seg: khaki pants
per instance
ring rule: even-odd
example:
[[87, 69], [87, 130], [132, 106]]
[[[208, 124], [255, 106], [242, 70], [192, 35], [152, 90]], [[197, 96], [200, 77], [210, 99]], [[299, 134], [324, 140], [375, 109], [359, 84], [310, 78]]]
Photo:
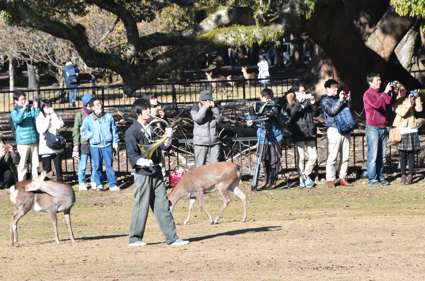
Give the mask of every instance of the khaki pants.
[[17, 144], [17, 150], [20, 156], [20, 161], [17, 167], [18, 177], [18, 181], [20, 181], [24, 180], [27, 172], [27, 166], [28, 158], [32, 159], [31, 160], [32, 176], [33, 179], [37, 177], [38, 175], [39, 160], [38, 149], [38, 144], [25, 145], [21, 145]]
[[331, 127], [327, 129], [328, 147], [328, 155], [326, 167], [326, 181], [335, 181], [336, 177], [336, 164], [339, 155], [340, 158], [340, 164], [339, 179], [343, 179], [347, 176], [347, 172], [349, 157], [350, 135], [340, 135], [336, 128]]
[[[316, 148], [315, 143], [314, 141], [302, 141], [300, 142], [296, 142], [295, 145], [297, 153], [298, 161], [298, 169], [300, 176], [305, 175], [305, 176], [309, 176], [312, 172], [317, 160], [317, 152]], [[307, 158], [305, 157], [307, 154]]]

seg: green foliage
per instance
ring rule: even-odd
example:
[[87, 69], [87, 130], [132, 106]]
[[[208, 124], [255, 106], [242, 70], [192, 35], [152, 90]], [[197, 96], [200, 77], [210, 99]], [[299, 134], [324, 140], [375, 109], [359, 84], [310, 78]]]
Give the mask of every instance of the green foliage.
[[425, 18], [425, 0], [391, 0], [391, 4], [395, 9], [397, 13], [403, 16], [407, 16], [421, 18]]
[[280, 40], [283, 36], [284, 32], [281, 26], [276, 25], [267, 26], [263, 27], [257, 26], [253, 26], [231, 25], [233, 26], [218, 28], [213, 30], [207, 33], [200, 36], [200, 38], [205, 40], [215, 42], [213, 43], [229, 46], [240, 47], [244, 46], [251, 47], [257, 43], [260, 45], [266, 42], [275, 42], [275, 44], [279, 44]]
[[193, 17], [191, 11], [185, 8], [183, 8], [175, 4], [171, 4], [173, 5], [168, 6], [161, 10], [160, 17], [162, 28], [164, 31], [169, 32], [173, 31], [177, 32], [181, 32], [187, 30], [193, 23]]
[[0, 13], [0, 21], [1, 21], [6, 24], [10, 24], [12, 18], [10, 14], [10, 13], [6, 12], [8, 11], [1, 10]]

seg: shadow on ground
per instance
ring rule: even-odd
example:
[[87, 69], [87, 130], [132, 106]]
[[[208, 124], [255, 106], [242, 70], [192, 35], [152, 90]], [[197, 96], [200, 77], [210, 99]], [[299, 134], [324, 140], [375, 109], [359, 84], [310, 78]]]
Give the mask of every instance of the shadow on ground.
[[265, 227], [248, 228], [229, 231], [213, 234], [189, 238], [189, 241], [194, 242], [205, 240], [222, 236], [232, 236], [239, 235], [247, 233], [269, 232], [270, 231], [279, 231], [283, 228], [280, 226], [263, 226]]

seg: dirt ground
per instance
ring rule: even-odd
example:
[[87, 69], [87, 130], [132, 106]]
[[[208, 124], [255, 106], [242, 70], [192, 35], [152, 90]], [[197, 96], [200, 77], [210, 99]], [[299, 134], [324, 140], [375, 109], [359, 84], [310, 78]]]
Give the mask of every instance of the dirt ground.
[[[242, 215], [241, 204], [236, 198], [225, 212], [223, 221], [217, 225], [209, 225], [204, 214], [196, 208], [189, 225], [182, 225], [187, 209], [187, 202], [179, 202], [175, 214], [179, 236], [192, 242], [188, 246], [176, 247], [166, 245], [154, 219], [150, 215], [144, 239], [149, 245], [139, 248], [128, 248], [127, 238], [132, 200], [132, 187], [118, 193], [104, 192], [79, 192], [72, 216], [74, 231], [78, 240], [76, 244], [69, 242], [61, 215], [59, 227], [62, 240], [60, 246], [54, 243], [51, 225], [47, 214], [31, 212], [23, 218], [19, 226], [21, 247], [12, 248], [8, 244], [8, 223], [13, 210], [8, 200], [6, 191], [0, 191], [0, 280], [195, 280], [405, 280], [425, 280], [425, 196], [423, 183], [405, 187], [395, 184], [388, 188], [371, 189], [360, 183], [353, 187], [342, 189], [328, 189], [322, 186], [310, 191], [300, 189], [263, 191], [253, 194], [244, 186], [249, 199], [248, 223], [239, 222]], [[207, 196], [207, 208], [215, 213], [220, 204], [217, 194], [212, 193]]]

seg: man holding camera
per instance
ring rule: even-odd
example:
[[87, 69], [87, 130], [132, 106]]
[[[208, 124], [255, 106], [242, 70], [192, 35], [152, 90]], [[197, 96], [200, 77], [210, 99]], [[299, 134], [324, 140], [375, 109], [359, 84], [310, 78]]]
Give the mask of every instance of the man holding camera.
[[[312, 188], [315, 184], [310, 175], [311, 175], [317, 159], [317, 153], [315, 139], [316, 141], [316, 126], [313, 119], [318, 112], [315, 97], [311, 94], [306, 94], [304, 86], [299, 85], [288, 92], [286, 96], [287, 100], [287, 111], [290, 116], [290, 120], [289, 128], [292, 134], [292, 138], [295, 144], [298, 159], [299, 183], [300, 188]], [[307, 159], [304, 158], [307, 153]]]
[[219, 158], [221, 145], [218, 135], [217, 125], [221, 123], [222, 117], [213, 100], [212, 94], [210, 90], [204, 90], [200, 92], [200, 102], [194, 105], [191, 111], [191, 116], [194, 122], [193, 136], [193, 140], [196, 168], [203, 165], [208, 161], [210, 163], [217, 162]]
[[16, 91], [13, 96], [15, 107], [11, 114], [11, 119], [15, 130], [17, 149], [20, 156], [20, 160], [17, 167], [18, 173], [18, 181], [24, 180], [27, 172], [27, 163], [29, 156], [31, 160], [32, 178], [38, 177], [39, 158], [38, 151], [38, 133], [36, 129], [35, 119], [39, 115], [40, 111], [36, 100], [31, 104], [27, 99], [25, 93], [20, 91]]
[[384, 164], [385, 150], [387, 143], [387, 124], [388, 120], [387, 115], [387, 111], [395, 99], [395, 95], [392, 94], [394, 85], [391, 83], [387, 84], [384, 92], [379, 92], [381, 84], [381, 78], [379, 73], [372, 73], [367, 76], [367, 81], [369, 84], [369, 88], [363, 95], [363, 100], [366, 119], [366, 137], [368, 149], [367, 163], [368, 183], [371, 186], [381, 185], [385, 186], [391, 184], [384, 178]]
[[337, 185], [335, 184], [336, 176], [336, 163], [339, 155], [342, 154], [339, 175], [339, 185], [344, 186], [349, 186], [347, 179], [346, 180], [349, 156], [350, 134], [342, 134], [338, 131], [336, 123], [336, 117], [345, 107], [349, 106], [350, 94], [342, 91], [338, 94], [338, 82], [333, 79], [329, 79], [324, 83], [325, 93], [322, 97], [320, 102], [320, 106], [325, 118], [325, 124], [327, 128], [328, 148], [328, 155], [326, 167], [326, 182], [327, 186], [333, 188]]

